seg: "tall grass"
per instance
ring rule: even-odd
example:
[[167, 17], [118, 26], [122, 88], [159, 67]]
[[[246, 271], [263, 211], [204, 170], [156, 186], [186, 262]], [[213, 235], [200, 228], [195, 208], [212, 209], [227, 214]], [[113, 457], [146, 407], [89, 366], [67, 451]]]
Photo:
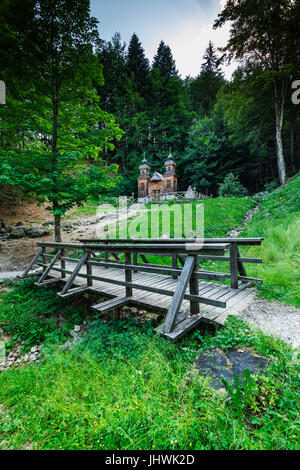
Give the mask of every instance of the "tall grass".
[[259, 212], [254, 217], [241, 236], [258, 237], [264, 237], [264, 240], [260, 248], [254, 247], [242, 250], [242, 254], [254, 256], [258, 255], [262, 257], [263, 261], [263, 265], [247, 265], [247, 273], [252, 276], [261, 277], [264, 282], [263, 286], [259, 289], [261, 295], [266, 299], [280, 301], [300, 308], [300, 174], [294, 178], [283, 188], [278, 189], [265, 197], [261, 204]]
[[[121, 322], [111, 323], [99, 322], [81, 344], [71, 353], [54, 353], [42, 364], [0, 374], [0, 400], [11, 418], [0, 417], [0, 447], [16, 449], [30, 447], [37, 449], [199, 449], [296, 449], [299, 430], [295, 400], [299, 379], [290, 349], [279, 342], [250, 332], [243, 322], [232, 319], [224, 330], [213, 337], [194, 336], [174, 345], [153, 335], [151, 325]], [[234, 404], [211, 389], [209, 379], [199, 376], [192, 368], [197, 353], [211, 346], [228, 347], [236, 344], [249, 345], [277, 360], [271, 365], [265, 377], [256, 377], [253, 395], [241, 403], [242, 421], [238, 420]]]

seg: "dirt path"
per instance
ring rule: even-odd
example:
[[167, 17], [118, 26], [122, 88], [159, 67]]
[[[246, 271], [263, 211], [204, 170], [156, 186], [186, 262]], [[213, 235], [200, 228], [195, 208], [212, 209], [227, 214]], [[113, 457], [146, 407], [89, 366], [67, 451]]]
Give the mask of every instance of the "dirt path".
[[[50, 235], [32, 239], [28, 238], [24, 238], [16, 240], [7, 240], [0, 243], [0, 279], [3, 272], [19, 271], [24, 270], [31, 260], [34, 255], [37, 251], [37, 243], [39, 242], [54, 241], [54, 232]], [[105, 218], [99, 222], [95, 223], [97, 209], [95, 206], [95, 213], [94, 217], [80, 216], [62, 221], [67, 223], [78, 222], [82, 223], [77, 227], [62, 228], [62, 240], [65, 242], [77, 242], [83, 238], [97, 238], [97, 229], [98, 229], [116, 221], [116, 211], [113, 210], [105, 214]], [[141, 210], [141, 206], [135, 205], [129, 208], [128, 214], [119, 213], [119, 220], [123, 220], [127, 217], [133, 217]]]
[[270, 302], [260, 299], [256, 296], [251, 304], [243, 311], [237, 315], [242, 318], [256, 328], [260, 329], [263, 333], [277, 337], [296, 348], [300, 348], [300, 309], [274, 302]]

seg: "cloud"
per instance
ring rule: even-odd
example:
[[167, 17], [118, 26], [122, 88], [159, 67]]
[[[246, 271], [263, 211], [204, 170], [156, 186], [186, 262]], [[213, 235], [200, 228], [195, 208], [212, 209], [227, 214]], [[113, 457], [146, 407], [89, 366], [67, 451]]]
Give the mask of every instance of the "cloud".
[[[162, 38], [171, 47], [176, 63], [177, 67], [183, 77], [188, 76], [197, 76], [200, 72], [203, 56], [210, 40], [211, 40], [216, 48], [225, 46], [229, 38], [230, 25], [226, 25], [220, 29], [213, 30], [213, 23], [203, 24], [203, 17], [192, 18], [180, 25], [176, 29], [165, 31]], [[236, 64], [224, 68], [225, 76], [229, 79], [236, 66]], [[156, 52], [152, 46], [146, 47], [147, 55], [153, 56]]]

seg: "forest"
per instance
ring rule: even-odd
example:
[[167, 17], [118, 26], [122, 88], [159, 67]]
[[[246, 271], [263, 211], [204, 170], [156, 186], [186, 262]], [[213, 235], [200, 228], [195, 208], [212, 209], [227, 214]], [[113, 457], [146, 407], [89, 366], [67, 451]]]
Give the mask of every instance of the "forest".
[[[232, 24], [230, 39], [222, 50], [217, 50], [209, 39], [205, 54], [190, 59], [199, 62], [199, 76], [181, 78], [170, 47], [161, 40], [152, 62], [147, 58], [141, 41], [134, 32], [128, 45], [117, 32], [108, 42], [101, 39], [101, 29], [96, 18], [91, 17], [89, 1], [9, 0], [1, 2], [0, 64], [1, 78], [6, 83], [6, 105], [0, 107], [0, 180], [2, 197], [7, 196], [7, 188], [15, 186], [25, 194], [32, 194], [40, 200], [49, 202], [58, 227], [62, 215], [70, 208], [98, 195], [130, 195], [137, 192], [136, 181], [141, 160], [145, 156], [153, 170], [162, 171], [165, 159], [171, 149], [177, 164], [180, 191], [191, 185], [202, 194], [217, 196], [219, 185], [229, 173], [234, 173], [251, 194], [286, 183], [286, 179], [299, 171], [299, 107], [291, 101], [299, 74], [299, 2], [286, 0], [241, 1], [229, 1], [216, 20], [213, 28], [218, 29], [228, 22]], [[221, 67], [233, 58], [240, 63], [231, 80], [225, 80]]]

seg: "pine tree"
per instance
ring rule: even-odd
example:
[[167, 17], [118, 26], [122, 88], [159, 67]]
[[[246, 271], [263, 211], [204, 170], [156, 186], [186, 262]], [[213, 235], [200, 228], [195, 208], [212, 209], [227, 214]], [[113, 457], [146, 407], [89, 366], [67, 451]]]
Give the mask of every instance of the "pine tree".
[[111, 41], [104, 41], [98, 55], [99, 61], [103, 68], [104, 85], [99, 88], [99, 94], [101, 98], [101, 103], [105, 110], [114, 114], [118, 108], [120, 100], [124, 93], [124, 84], [126, 72], [126, 44], [122, 42], [120, 33], [116, 33], [112, 38]]
[[178, 72], [176, 69], [176, 64], [171, 51], [170, 47], [161, 41], [158, 48], [157, 53], [154, 58], [153, 63], [153, 68], [157, 67], [160, 71], [162, 77], [166, 80], [171, 78], [178, 77]]
[[192, 109], [198, 113], [202, 117], [211, 115], [216, 101], [217, 94], [220, 88], [224, 84], [224, 80], [222, 72], [219, 66], [220, 61], [218, 57], [211, 41], [210, 41], [203, 57], [203, 62], [199, 76], [191, 82], [190, 86]]
[[215, 49], [212, 42], [210, 40], [207, 48], [203, 57], [203, 61], [204, 61], [201, 68], [201, 73], [207, 75], [212, 75], [218, 77], [223, 77], [222, 71], [221, 70], [219, 66], [220, 62], [220, 59], [218, 59]]
[[134, 33], [130, 41], [128, 49], [126, 65], [127, 69], [128, 76], [134, 83], [137, 90], [143, 94], [147, 86], [147, 80], [150, 68], [149, 60], [145, 57], [145, 52], [137, 35]]

